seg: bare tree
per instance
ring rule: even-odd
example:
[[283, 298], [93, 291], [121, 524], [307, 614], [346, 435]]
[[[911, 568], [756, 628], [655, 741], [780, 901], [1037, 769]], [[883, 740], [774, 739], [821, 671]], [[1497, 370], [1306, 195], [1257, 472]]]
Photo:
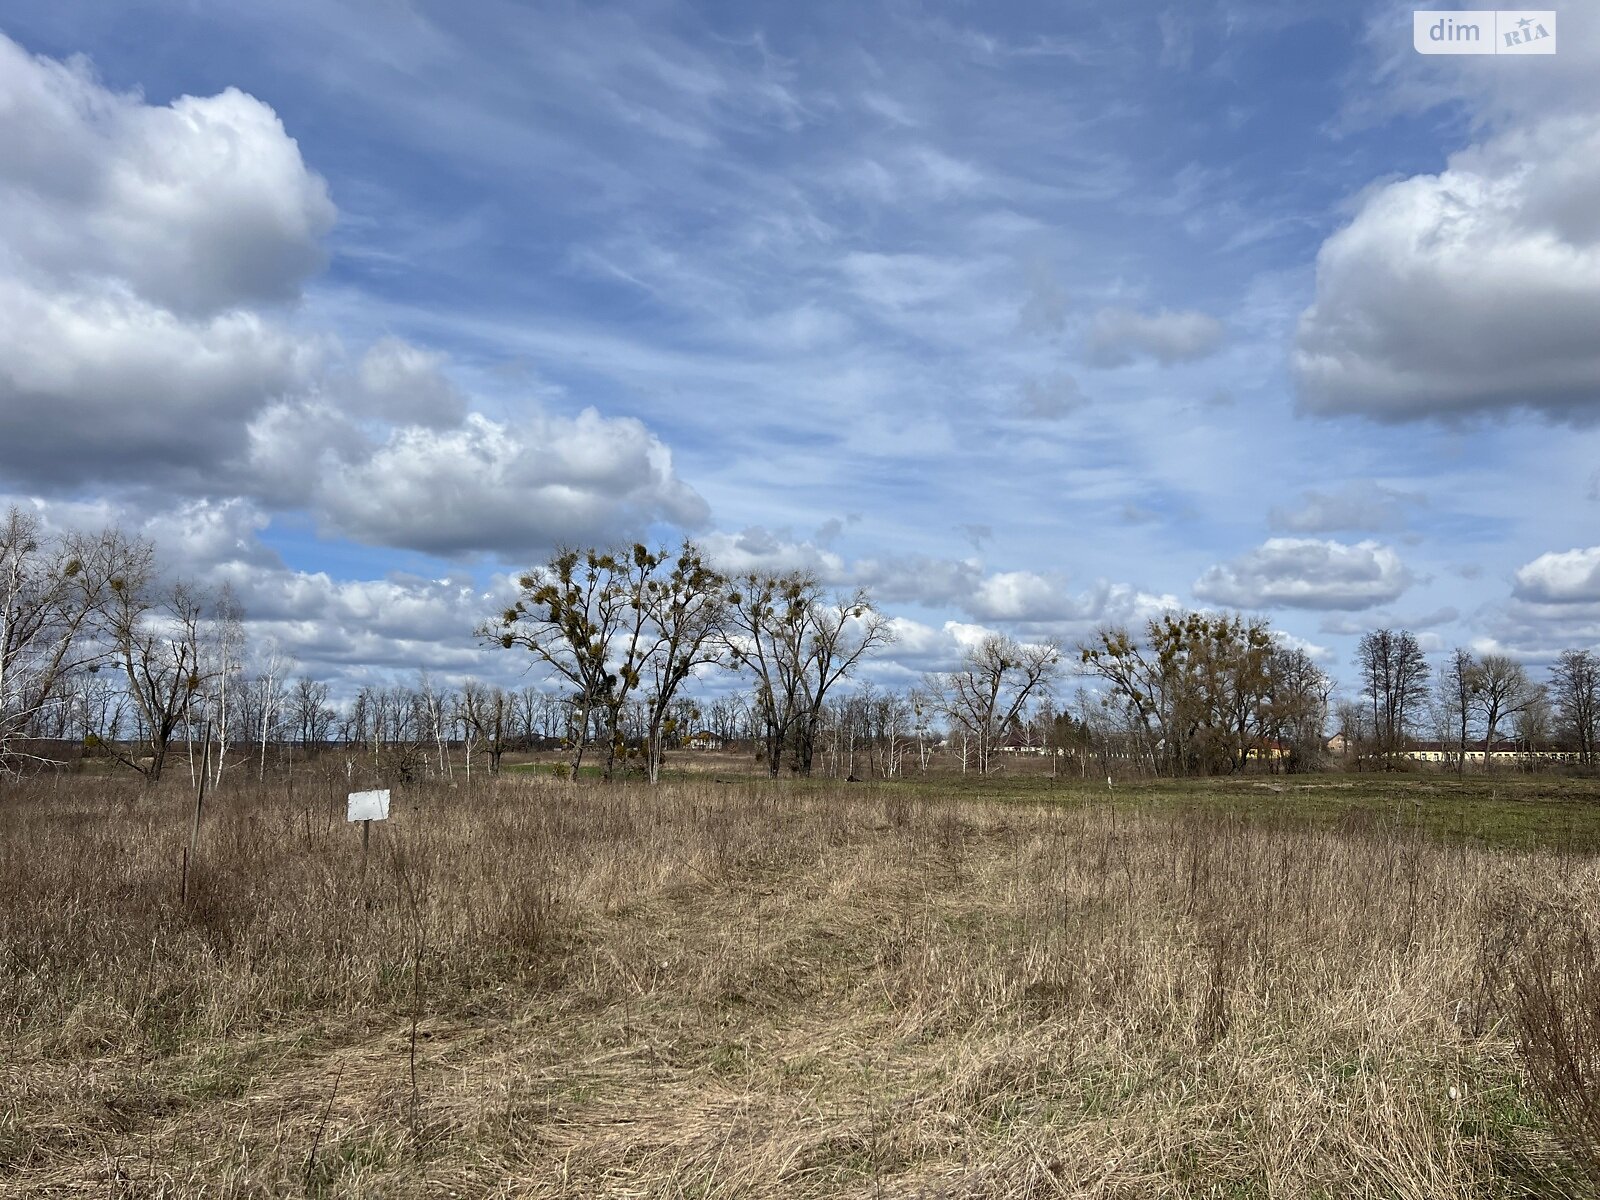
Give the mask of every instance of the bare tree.
[[[616, 578], [624, 569], [615, 556], [595, 550], [561, 549], [544, 564], [524, 574], [519, 581], [521, 596], [497, 618], [478, 627], [478, 637], [508, 649], [522, 647], [573, 688], [574, 713], [569, 778], [578, 779], [593, 714], [597, 709], [617, 703], [618, 684], [627, 676], [612, 669], [612, 658], [621, 630], [639, 611], [630, 608]], [[614, 744], [608, 755], [608, 768], [616, 753]]]
[[894, 778], [903, 775], [904, 758], [911, 745], [913, 718], [913, 706], [909, 696], [891, 691], [880, 696], [872, 706], [869, 713], [873, 742], [878, 749], [878, 769], [885, 778]]
[[1555, 723], [1555, 713], [1547, 688], [1541, 684], [1531, 684], [1530, 693], [1515, 714], [1513, 721], [1514, 734], [1523, 752], [1533, 751], [1549, 742]]
[[1267, 696], [1260, 719], [1263, 734], [1287, 748], [1286, 766], [1292, 771], [1315, 769], [1321, 764], [1333, 682], [1304, 650], [1279, 646], [1271, 651], [1266, 664]]
[[776, 778], [786, 751], [797, 773], [810, 775], [824, 702], [834, 684], [852, 673], [863, 657], [893, 641], [893, 626], [873, 606], [866, 590], [828, 598], [812, 575], [747, 573], [733, 582], [727, 611], [727, 643], [731, 659], [755, 674], [755, 706], [762, 722], [768, 774]]
[[1414, 635], [1406, 630], [1381, 629], [1364, 634], [1358, 645], [1356, 663], [1363, 682], [1363, 695], [1370, 705], [1373, 738], [1386, 766], [1392, 768], [1412, 724], [1426, 703], [1430, 669]]
[[453, 779], [453, 768], [446, 743], [445, 728], [447, 720], [455, 710], [456, 702], [448, 692], [442, 692], [435, 688], [427, 671], [419, 671], [417, 687], [413, 699], [421, 717], [420, 728], [433, 743], [437, 757], [435, 772]]
[[1481, 684], [1481, 666], [1471, 652], [1458, 647], [1447, 661], [1438, 682], [1441, 713], [1455, 747], [1455, 761], [1458, 775], [1464, 772], [1471, 720], [1479, 699]]
[[336, 716], [335, 710], [329, 705], [329, 686], [326, 682], [316, 681], [302, 676], [294, 683], [288, 702], [289, 717], [296, 737], [303, 751], [320, 748], [328, 741]]
[[1374, 737], [1369, 710], [1362, 702], [1354, 700], [1343, 700], [1336, 707], [1334, 717], [1336, 732], [1344, 741], [1344, 754], [1351, 760], [1359, 763], [1372, 752]]
[[107, 659], [110, 647], [96, 636], [98, 620], [110, 597], [112, 584], [137, 569], [149, 558], [148, 546], [127, 540], [114, 529], [94, 534], [45, 535], [34, 515], [12, 507], [0, 523], [0, 772], [13, 770], [34, 757], [21, 750], [21, 740], [52, 708], [70, 708], [69, 684], [87, 679]]
[[151, 558], [147, 551], [129, 563], [129, 570], [109, 582], [109, 598], [102, 615], [104, 632], [121, 667], [149, 753], [141, 756], [126, 754], [112, 742], [105, 743], [114, 756], [155, 783], [162, 774], [174, 735], [189, 713], [193, 699], [202, 686], [199, 642], [204, 609], [200, 593], [183, 582], [158, 587], [154, 580]]
[[687, 540], [663, 577], [642, 580], [640, 602], [649, 636], [640, 656], [649, 673], [650, 683], [645, 704], [647, 773], [651, 783], [658, 783], [667, 723], [680, 690], [697, 669], [726, 661], [727, 643], [723, 636], [726, 607], [726, 579], [705, 564], [698, 549]]
[[1486, 654], [1479, 661], [1476, 676], [1477, 685], [1475, 697], [1476, 708], [1483, 722], [1485, 761], [1486, 768], [1492, 761], [1492, 746], [1500, 721], [1514, 717], [1536, 698], [1536, 692], [1522, 664], [1503, 654]]
[[264, 781], [268, 745], [272, 736], [277, 730], [288, 698], [286, 682], [294, 663], [273, 643], [268, 648], [256, 680], [259, 714], [259, 753], [258, 782]]
[[1142, 639], [1119, 627], [1104, 628], [1078, 649], [1084, 667], [1110, 684], [1111, 695], [1157, 771], [1200, 772], [1241, 769], [1268, 734], [1272, 718], [1273, 668], [1279, 652], [1265, 619], [1194, 611], [1164, 614], [1147, 622]]
[[938, 710], [938, 698], [929, 694], [925, 689], [915, 688], [909, 694], [907, 700], [912, 735], [915, 737], [919, 772], [926, 773], [934, 750], [934, 732], [930, 722]]
[[1034, 694], [1047, 694], [1059, 669], [1060, 651], [1054, 643], [1022, 644], [1006, 636], [992, 635], [966, 650], [956, 671], [927, 676], [924, 689], [937, 698], [938, 706], [957, 732], [969, 736], [975, 749], [977, 770], [981, 775], [989, 772], [993, 750], [1006, 730], [1019, 723], [1025, 707]]
[[464, 729], [467, 761], [467, 779], [471, 779], [471, 757], [475, 747], [481, 747], [488, 760], [490, 775], [497, 775], [500, 771], [503, 754], [516, 734], [519, 712], [519, 698], [498, 687], [489, 687], [476, 680], [468, 680], [463, 684], [458, 701], [458, 713]]
[[1576, 751], [1582, 764], [1591, 767], [1596, 765], [1597, 728], [1600, 724], [1600, 660], [1591, 650], [1564, 650], [1551, 671], [1550, 689], [1556, 717], [1563, 734]]
[[[236, 726], [237, 692], [242, 674], [245, 649], [244, 611], [229, 584], [224, 584], [213, 607], [213, 613], [201, 651], [201, 674], [207, 685], [209, 705], [217, 746], [213, 768], [213, 786], [220, 784]], [[247, 726], [243, 735], [247, 740], [250, 732]]]

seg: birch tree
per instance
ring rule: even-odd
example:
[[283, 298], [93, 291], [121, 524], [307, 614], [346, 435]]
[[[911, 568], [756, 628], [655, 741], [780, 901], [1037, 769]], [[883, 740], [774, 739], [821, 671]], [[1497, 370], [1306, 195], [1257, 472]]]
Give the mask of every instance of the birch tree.
[[237, 692], [243, 671], [245, 647], [244, 611], [230, 585], [225, 583], [217, 597], [203, 647], [203, 673], [208, 684], [209, 704], [217, 746], [213, 768], [213, 786], [220, 784], [226, 766], [227, 755], [233, 741], [235, 711], [239, 706]]
[[259, 714], [259, 751], [258, 782], [264, 782], [268, 744], [279, 728], [288, 699], [287, 679], [294, 667], [293, 661], [281, 651], [277, 645], [272, 644], [267, 647], [257, 679]]

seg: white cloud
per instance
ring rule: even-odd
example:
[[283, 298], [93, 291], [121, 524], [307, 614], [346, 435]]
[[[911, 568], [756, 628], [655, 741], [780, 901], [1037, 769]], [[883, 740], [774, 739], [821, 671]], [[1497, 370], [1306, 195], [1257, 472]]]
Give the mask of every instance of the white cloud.
[[1368, 540], [1350, 546], [1336, 541], [1294, 538], [1270, 538], [1256, 549], [1231, 563], [1211, 567], [1194, 583], [1194, 596], [1211, 603], [1250, 608], [1288, 607], [1318, 609], [1355, 610], [1390, 602], [1399, 597], [1412, 582], [1412, 575], [1392, 549]]
[[184, 319], [119, 288], [92, 293], [43, 291], [18, 280], [0, 277], [0, 463], [16, 481], [65, 485], [159, 475], [176, 487], [214, 468], [237, 442], [240, 429], [276, 396], [306, 387], [318, 367], [319, 347], [285, 333], [253, 313], [237, 310], [201, 318]]
[[1288, 650], [1298, 650], [1314, 661], [1320, 664], [1331, 664], [1336, 656], [1331, 649], [1280, 629], [1273, 629], [1270, 634], [1276, 644]]
[[1518, 569], [1515, 574], [1514, 594], [1517, 598], [1537, 604], [1554, 605], [1600, 603], [1600, 546], [1543, 554]]
[[473, 413], [441, 353], [389, 336], [354, 354], [333, 336], [301, 332], [270, 306], [298, 299], [301, 284], [324, 263], [321, 241], [336, 215], [327, 191], [269, 106], [236, 90], [156, 106], [100, 86], [85, 63], [33, 58], [0, 35], [0, 468], [12, 483], [64, 496], [78, 489], [242, 499], [271, 510], [308, 510], [325, 525], [359, 540], [449, 555], [480, 551], [522, 554], [563, 541], [606, 540], [638, 533], [657, 521], [695, 528], [707, 518], [705, 502], [675, 474], [667, 446], [636, 419], [609, 419], [588, 408], [574, 418], [543, 411], [500, 423]]
[[273, 644], [297, 662], [296, 671], [335, 682], [341, 695], [351, 693], [363, 682], [409, 677], [418, 669], [471, 674], [512, 683], [527, 660], [479, 648], [472, 632], [478, 622], [502, 608], [515, 590], [507, 576], [497, 575], [485, 585], [464, 577], [435, 579], [399, 572], [380, 579], [337, 579], [326, 573], [292, 569], [261, 538], [270, 517], [244, 500], [198, 500], [149, 511], [126, 505], [0, 497], [0, 508], [20, 502], [36, 512], [49, 530], [93, 529], [116, 523], [127, 533], [153, 541], [162, 572], [191, 580], [214, 592], [229, 584], [243, 609], [248, 639], [254, 646]]
[[86, 277], [120, 282], [155, 303], [180, 312], [207, 314], [243, 304], [291, 300], [324, 260], [320, 240], [333, 226], [335, 211], [322, 178], [308, 170], [272, 108], [234, 88], [204, 99], [185, 95], [165, 106], [146, 105], [138, 96], [113, 93], [96, 82], [82, 59], [63, 63], [31, 55], [0, 34], [0, 223], [6, 227], [6, 257], [62, 283], [80, 285]]
[[1089, 361], [1096, 366], [1115, 367], [1129, 365], [1142, 356], [1152, 358], [1164, 365], [1205, 358], [1221, 346], [1225, 333], [1222, 323], [1199, 311], [1160, 311], [1149, 315], [1125, 308], [1108, 307], [1095, 313], [1088, 335]]
[[917, 554], [861, 558], [853, 566], [852, 579], [869, 588], [874, 596], [885, 603], [914, 603], [931, 607], [955, 607], [965, 605], [979, 587], [983, 576], [982, 561], [977, 558], [955, 559]]
[[446, 356], [414, 346], [397, 337], [384, 337], [368, 348], [355, 370], [348, 404], [353, 411], [399, 424], [445, 428], [459, 424], [467, 413], [467, 399], [445, 374]]
[[1382, 185], [1365, 198], [1353, 221], [1326, 241], [1318, 255], [1316, 300], [1301, 318], [1294, 361], [1302, 406], [1315, 414], [1357, 413], [1388, 422], [1527, 409], [1570, 422], [1590, 422], [1600, 416], [1600, 250], [1600, 115], [1553, 119], [1499, 136], [1452, 156], [1445, 171]]
[[983, 619], [1008, 621], [1057, 619], [1073, 603], [1063, 580], [1052, 580], [1032, 571], [1019, 570], [994, 573], [983, 579], [967, 603], [968, 610]]
[[162, 567], [176, 575], [199, 577], [223, 568], [247, 573], [285, 569], [281, 557], [259, 539], [270, 523], [270, 517], [248, 501], [236, 498], [223, 500], [199, 499], [156, 512], [143, 519], [139, 532], [154, 543]]
[[707, 559], [716, 569], [730, 575], [758, 572], [780, 572], [809, 571], [828, 584], [841, 581], [845, 573], [844, 561], [841, 556], [812, 542], [795, 540], [785, 531], [773, 531], [761, 526], [752, 526], [736, 533], [717, 530], [708, 532], [697, 539]]
[[606, 543], [660, 520], [688, 528], [703, 524], [709, 514], [704, 501], [674, 475], [670, 451], [638, 421], [626, 418], [609, 419], [588, 408], [573, 419], [545, 416], [514, 424], [471, 414], [460, 428], [440, 431], [414, 426], [398, 429], [363, 462], [330, 471], [324, 478], [319, 509], [340, 532], [358, 540], [446, 555], [468, 551], [526, 553], [563, 540]]

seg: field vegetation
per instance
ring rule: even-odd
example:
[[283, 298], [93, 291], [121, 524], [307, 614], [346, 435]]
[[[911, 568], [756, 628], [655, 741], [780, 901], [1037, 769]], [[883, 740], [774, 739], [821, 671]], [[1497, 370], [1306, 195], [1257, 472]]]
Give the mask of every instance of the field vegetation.
[[194, 800], [186, 788], [111, 778], [43, 777], [0, 794], [0, 1196], [1104, 1197], [1593, 1196], [1597, 983], [1592, 940], [1599, 895], [1592, 782], [1319, 776], [1137, 785], [1000, 774], [862, 784], [741, 778], [703, 759], [658, 784], [571, 782], [533, 771], [401, 789], [363, 869], [359, 833], [343, 821], [344, 774], [228, 784], [208, 800], [186, 902], [178, 890]]

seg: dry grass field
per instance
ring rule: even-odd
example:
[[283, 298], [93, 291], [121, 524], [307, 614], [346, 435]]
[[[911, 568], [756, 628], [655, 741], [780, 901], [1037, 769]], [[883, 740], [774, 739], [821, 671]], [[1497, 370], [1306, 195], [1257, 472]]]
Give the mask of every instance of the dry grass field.
[[[485, 784], [400, 791], [363, 875], [358, 832], [342, 822], [342, 780], [225, 791], [209, 800], [189, 903], [178, 897], [191, 798], [112, 779], [44, 780], [0, 792], [0, 1196], [1059, 1197], [1392, 1197], [1589, 1196], [1583, 1137], [1589, 932], [1600, 913], [1600, 859], [1553, 845], [1531, 850], [1433, 834], [1377, 805], [1305, 820], [1227, 805], [1197, 808], [1072, 792], [1020, 799], [920, 786], [793, 786], [708, 778], [608, 787], [524, 774]], [[1538, 1078], [1569, 1097], [1564, 1123], [1539, 1099]]]

